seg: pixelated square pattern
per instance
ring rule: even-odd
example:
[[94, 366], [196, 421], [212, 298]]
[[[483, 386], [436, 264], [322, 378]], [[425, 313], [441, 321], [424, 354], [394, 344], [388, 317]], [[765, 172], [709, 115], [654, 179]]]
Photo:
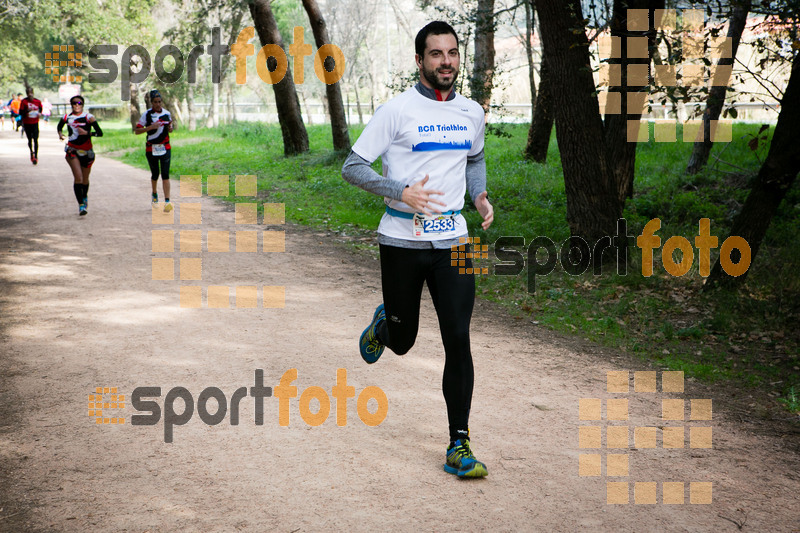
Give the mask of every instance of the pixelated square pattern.
[[180, 280], [202, 280], [202, 258], [194, 258], [182, 257], [180, 260]]
[[208, 291], [207, 298], [207, 304], [209, 308], [216, 308], [221, 309], [230, 307], [230, 287], [226, 286], [209, 286], [207, 290]]
[[665, 504], [684, 504], [684, 482], [664, 482], [662, 485], [662, 502]]
[[248, 202], [246, 203], [237, 203], [235, 206], [235, 224], [257, 224], [257, 204]]
[[126, 404], [125, 394], [118, 394], [118, 387], [96, 387], [94, 393], [88, 394], [88, 416], [94, 419], [96, 424], [125, 424], [125, 416], [119, 416], [121, 413], [110, 410], [124, 409]]
[[182, 197], [202, 197], [202, 177], [199, 175], [181, 175], [179, 182], [179, 195]]
[[690, 427], [690, 448], [712, 448], [712, 427]]
[[627, 477], [629, 474], [629, 458], [627, 454], [608, 454], [606, 457], [606, 475], [612, 477]]
[[285, 203], [263, 203], [263, 213], [264, 217], [263, 224], [268, 225], [280, 225], [285, 224]]
[[[283, 308], [285, 304], [285, 286], [267, 286], [260, 290], [255, 286], [233, 286], [213, 285], [206, 288], [192, 285], [181, 285], [180, 290], [180, 307], [185, 308], [200, 308], [204, 305], [209, 308], [231, 308], [231, 295], [233, 295], [236, 308], [258, 308], [260, 303], [264, 308]], [[241, 229], [234, 232], [206, 230], [206, 251], [214, 253], [244, 252], [256, 254], [259, 250], [259, 235], [262, 235], [262, 252], [285, 252], [285, 231], [262, 231]], [[238, 198], [257, 198], [257, 177], [253, 175], [236, 175], [232, 181], [228, 176], [212, 175], [207, 179], [206, 190], [209, 196], [229, 196], [232, 188]], [[153, 210], [153, 224], [173, 224], [177, 215], [180, 224], [202, 224], [202, 204], [198, 202], [181, 202], [176, 212], [165, 213], [161, 210]], [[202, 281], [202, 257], [179, 257], [178, 262], [178, 278], [183, 281]], [[179, 235], [179, 252], [184, 253], [203, 253], [203, 230], [180, 230]], [[175, 249], [175, 230], [151, 230], [151, 248], [154, 253], [173, 253]], [[175, 280], [175, 259], [171, 257], [152, 257], [152, 280]], [[258, 202], [245, 202], [235, 203], [234, 223], [254, 225], [258, 223]], [[201, 175], [181, 175], [180, 195], [189, 198], [198, 198], [203, 196], [203, 180]], [[264, 224], [285, 224], [285, 205], [281, 203], [264, 204]], [[232, 249], [231, 236], [234, 241]]]
[[[713, 444], [713, 427], [691, 426], [677, 425], [655, 427], [639, 426], [633, 428], [633, 444], [637, 450], [646, 450], [661, 447], [665, 449], [685, 449], [688, 435], [688, 448], [711, 449]], [[632, 483], [609, 481], [607, 485], [607, 504], [625, 504], [630, 502], [629, 491], [632, 487], [634, 492], [633, 501], [639, 505], [653, 505], [659, 503], [659, 495], [661, 504], [684, 504], [686, 500], [684, 492], [687, 483], [679, 482], [636, 481]], [[628, 453], [609, 453], [605, 455], [598, 453], [579, 453], [579, 474], [583, 477], [627, 477], [631, 475]], [[604, 400], [600, 398], [579, 398], [579, 421], [617, 420], [624, 421], [629, 418], [629, 398], [610, 398], [605, 400], [605, 413], [603, 409]], [[686, 407], [690, 408], [690, 420], [712, 420], [712, 399], [686, 399], [665, 397], [661, 401], [661, 419], [684, 422]], [[630, 427], [626, 425], [606, 425], [605, 447], [609, 450], [629, 449]], [[591, 425], [579, 425], [579, 449], [603, 449], [603, 426]], [[658, 391], [659, 371], [635, 371], [633, 375], [634, 393], [654, 393]], [[632, 373], [626, 371], [607, 371], [606, 376], [606, 392], [621, 394], [630, 394], [629, 381]], [[712, 482], [693, 481], [689, 484], [689, 502], [693, 504], [712, 504]], [[665, 371], [660, 373], [661, 392], [670, 393], [684, 393], [684, 376], [682, 371]]]
[[255, 175], [238, 175], [234, 177], [235, 181], [234, 186], [236, 196], [251, 196], [255, 197], [257, 194], [257, 179]]
[[662, 392], [679, 393], [684, 393], [684, 375], [683, 371], [665, 371], [661, 373], [662, 388]]
[[229, 190], [230, 182], [228, 175], [210, 175], [207, 180], [207, 194], [210, 196], [229, 196], [230, 192]]
[[598, 94], [600, 110], [600, 114], [621, 114], [621, 92], [613, 92], [603, 91]]
[[179, 203], [180, 219], [180, 224], [202, 224], [202, 207], [200, 203], [188, 202]]
[[629, 504], [629, 484], [626, 482], [607, 482], [607, 504]]
[[712, 503], [712, 482], [690, 482], [690, 504], [703, 504], [707, 505]]
[[285, 308], [285, 287], [281, 286], [263, 286], [263, 308]]
[[601, 454], [580, 454], [579, 459], [579, 476], [584, 477], [597, 477], [601, 476]]
[[[625, 25], [629, 33], [626, 37], [612, 36], [605, 32], [597, 38], [600, 65], [598, 75], [598, 86], [609, 88], [623, 85], [621, 68], [620, 64], [609, 64], [609, 60], [622, 58], [624, 48], [628, 59], [648, 59], [650, 54], [648, 36], [635, 32], [648, 32], [651, 28], [668, 33], [681, 32], [681, 53], [685, 62], [680, 64], [654, 65], [652, 80], [648, 64], [629, 64], [625, 73], [626, 87], [648, 87], [653, 81], [654, 87], [700, 87], [707, 83], [713, 86], [728, 86], [732, 73], [732, 65], [718, 65], [719, 59], [732, 57], [732, 39], [722, 32], [710, 32], [705, 29], [705, 11], [701, 9], [684, 9], [679, 12], [675, 9], [654, 9], [652, 22], [648, 9], [628, 9]], [[601, 115], [621, 114], [616, 91], [603, 90], [598, 93], [598, 102]], [[678, 142], [676, 122], [671, 125], [663, 124], [656, 128], [654, 133], [656, 142]], [[627, 142], [649, 142], [649, 132], [628, 124]], [[730, 142], [733, 129], [726, 126], [716, 134], [712, 133], [712, 142]], [[698, 132], [690, 130], [682, 136], [683, 142], [695, 142]], [[628, 103], [628, 113], [638, 114], [639, 106]]]
[[53, 45], [52, 52], [45, 52], [45, 74], [52, 76], [52, 82], [70, 83], [74, 82], [78, 83], [82, 82], [82, 75], [60, 74], [60, 67], [79, 68], [83, 66], [82, 53], [74, 51], [74, 45]]
[[264, 231], [263, 233], [262, 252], [285, 252], [285, 231]]
[[602, 400], [593, 398], [581, 398], [579, 401], [579, 420], [602, 420], [601, 416]]
[[152, 280], [157, 280], [161, 281], [174, 280], [174, 258], [152, 258], [151, 261]]
[[671, 421], [680, 420], [684, 420], [684, 400], [680, 399], [662, 399], [662, 419]]
[[202, 308], [202, 288], [198, 286], [181, 285], [180, 290], [180, 308]]
[[690, 403], [691, 407], [691, 420], [712, 420], [712, 399], [691, 399]]
[[228, 231], [207, 231], [207, 252], [222, 253], [230, 251], [230, 235]]
[[636, 505], [649, 504], [657, 504], [657, 482], [636, 482], [634, 485], [634, 500]]
[[236, 306], [238, 308], [257, 308], [258, 306], [257, 286], [238, 286], [235, 288]]
[[[458, 268], [458, 274], [488, 274], [488, 268], [466, 267], [466, 260], [488, 259], [488, 245], [481, 245], [479, 237], [463, 237], [459, 239], [459, 245], [451, 245], [451, 259], [450, 266]], [[469, 250], [471, 245], [472, 251]]]
[[174, 210], [167, 213], [160, 209], [151, 209], [151, 223], [156, 225], [165, 224], [174, 224], [174, 216], [175, 212]]
[[579, 426], [579, 448], [601, 448], [602, 433], [600, 426]]
[[685, 428], [682, 426], [678, 427], [664, 427], [662, 430], [662, 444], [663, 448], [684, 448], [685, 434]]
[[249, 252], [253, 253], [258, 252], [258, 231], [236, 231], [236, 252]]
[[607, 420], [618, 420], [620, 421], [628, 419], [628, 400], [626, 397], [621, 399], [609, 399], [606, 401], [607, 413]]
[[657, 372], [653, 371], [636, 371], [634, 374], [634, 388], [635, 392], [657, 392]]
[[197, 253], [202, 252], [202, 232], [199, 230], [182, 230], [180, 233], [180, 252]]
[[610, 449], [627, 449], [629, 446], [629, 426], [607, 426], [606, 431], [606, 446]]
[[155, 253], [170, 253], [174, 252], [174, 238], [175, 232], [171, 230], [151, 230], [151, 251]]
[[607, 392], [612, 393], [629, 393], [629, 371], [608, 371], [606, 375], [607, 388]]
[[677, 123], [673, 120], [656, 120], [654, 123], [654, 138], [655, 142], [668, 142], [673, 143], [677, 141]]

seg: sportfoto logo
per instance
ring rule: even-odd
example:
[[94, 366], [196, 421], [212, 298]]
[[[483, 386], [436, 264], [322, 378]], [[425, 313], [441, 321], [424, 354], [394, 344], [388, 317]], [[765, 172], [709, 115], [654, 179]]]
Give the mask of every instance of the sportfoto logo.
[[[255, 37], [254, 27], [247, 27], [242, 30], [232, 46], [222, 44], [219, 26], [211, 29], [212, 41], [208, 46], [197, 45], [186, 55], [174, 45], [167, 44], [159, 48], [153, 62], [147, 49], [140, 45], [133, 45], [126, 48], [122, 54], [119, 67], [114, 59], [105, 56], [117, 56], [120, 46], [106, 44], [93, 46], [89, 51], [89, 65], [97, 71], [88, 74], [88, 82], [105, 84], [112, 83], [121, 75], [121, 100], [126, 101], [130, 99], [130, 83], [143, 83], [149, 76], [153, 66], [158, 79], [165, 84], [171, 84], [181, 80], [186, 69], [188, 83], [196, 84], [198, 58], [206, 53], [211, 57], [212, 83], [220, 84], [221, 78], [221, 57], [227, 53], [235, 57], [236, 84], [245, 84], [247, 77], [247, 57], [255, 54], [255, 46], [248, 42]], [[288, 58], [283, 48], [273, 43], [261, 47], [256, 56], [256, 69], [259, 77], [264, 83], [275, 84], [281, 82], [289, 67]], [[344, 74], [345, 58], [340, 48], [332, 44], [324, 44], [314, 55], [314, 67], [316, 75], [321, 82], [331, 84], [338, 82]], [[293, 59], [293, 82], [301, 85], [304, 81], [304, 58], [313, 54], [312, 46], [304, 42], [304, 28], [297, 25], [294, 29], [294, 41], [286, 48]], [[141, 66], [137, 72], [128, 67], [134, 57], [139, 59]], [[323, 66], [329, 57], [334, 61], [334, 68], [330, 71]], [[170, 72], [165, 66], [167, 56], [172, 58]], [[275, 62], [273, 71], [268, 66], [268, 58], [273, 58]]]
[[[207, 387], [195, 398], [187, 388], [179, 386], [171, 388], [163, 399], [164, 443], [173, 443], [174, 427], [185, 425], [192, 419], [195, 408], [202, 422], [211, 426], [221, 424], [230, 411], [229, 422], [231, 426], [239, 425], [239, 403], [248, 395], [253, 398], [254, 422], [257, 426], [264, 425], [264, 398], [275, 396], [278, 400], [278, 425], [284, 427], [289, 427], [291, 416], [291, 398], [298, 398], [298, 387], [291, 385], [298, 377], [297, 368], [286, 370], [275, 388], [264, 386], [264, 374], [262, 369], [256, 369], [253, 387], [240, 387], [229, 397], [218, 387]], [[162, 417], [162, 405], [154, 399], [162, 397], [162, 387], [136, 387], [130, 396], [130, 403], [139, 414], [131, 415], [130, 426], [150, 426], [158, 424]], [[317, 386], [309, 386], [300, 394], [297, 406], [301, 419], [309, 426], [319, 426], [328, 419], [331, 408], [331, 400], [324, 388]], [[388, 412], [388, 399], [383, 390], [376, 386], [367, 386], [359, 393], [356, 403], [358, 417], [367, 426], [379, 426], [385, 419]], [[117, 387], [98, 387], [95, 394], [89, 394], [89, 416], [94, 418], [97, 424], [125, 424], [125, 417], [104, 418], [101, 409], [125, 409], [125, 395], [117, 394]], [[348, 399], [356, 396], [355, 387], [347, 385], [347, 370], [340, 367], [337, 371], [336, 384], [330, 389], [336, 403], [336, 424], [341, 427], [346, 426], [348, 418]], [[175, 402], [179, 399], [184, 403], [181, 412], [176, 412]], [[212, 398], [216, 404], [214, 411], [210, 413], [208, 403]], [[369, 403], [372, 399], [376, 407], [374, 412], [370, 412]], [[317, 400], [316, 412], [312, 411], [312, 400]], [[113, 393], [107, 402], [104, 394]]]
[[[627, 221], [619, 218], [617, 225], [617, 235], [599, 238], [593, 248], [582, 237], [574, 236], [564, 241], [560, 248], [560, 254], [553, 240], [542, 235], [530, 241], [527, 248], [528, 278], [528, 293], [535, 294], [535, 277], [552, 273], [559, 260], [565, 272], [575, 276], [583, 274], [593, 265], [593, 275], [602, 275], [602, 264], [593, 262], [593, 258], [608, 251], [615, 250], [617, 257], [617, 274], [627, 276], [627, 260], [628, 240], [635, 238], [636, 246], [641, 249], [642, 276], [649, 277], [654, 274], [654, 250], [661, 247], [662, 239], [655, 234], [661, 227], [661, 219], [655, 218], [647, 223], [638, 237], [627, 234]], [[703, 278], [710, 275], [711, 261], [710, 250], [719, 247], [721, 267], [729, 275], [735, 277], [743, 275], [749, 268], [751, 260], [751, 250], [746, 240], [739, 236], [730, 236], [719, 246], [719, 237], [710, 234], [710, 219], [704, 218], [699, 220], [699, 230], [694, 242], [699, 258], [699, 273]], [[521, 236], [502, 236], [494, 243], [494, 255], [501, 263], [494, 264], [494, 274], [501, 276], [516, 276], [522, 272], [526, 263], [526, 257], [523, 252], [526, 240]], [[688, 273], [694, 263], [694, 248], [687, 238], [680, 236], [671, 236], [664, 243], [661, 253], [662, 264], [668, 274], [679, 277]], [[452, 247], [453, 259], [479, 259], [480, 253], [464, 254], [463, 245]], [[486, 273], [487, 269], [475, 268], [463, 273]], [[547, 253], [543, 261], [538, 261], [539, 250], [543, 250]], [[681, 250], [681, 260], [676, 262], [673, 254], [677, 250]], [[734, 250], [738, 252], [738, 261], [734, 262]], [[458, 264], [463, 267], [463, 261]]]

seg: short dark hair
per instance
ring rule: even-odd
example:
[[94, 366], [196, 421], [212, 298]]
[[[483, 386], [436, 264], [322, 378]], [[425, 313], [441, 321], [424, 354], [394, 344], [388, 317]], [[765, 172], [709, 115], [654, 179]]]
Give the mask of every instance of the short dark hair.
[[441, 21], [433, 21], [422, 28], [418, 33], [415, 39], [415, 52], [421, 57], [423, 56], [426, 45], [426, 40], [429, 35], [434, 35], [451, 34], [455, 37], [457, 46], [458, 46], [459, 40], [454, 28], [448, 23]]
[[85, 104], [85, 99], [80, 95], [75, 95], [69, 99], [70, 104], [74, 103], [73, 102], [73, 100], [79, 100], [82, 105]]

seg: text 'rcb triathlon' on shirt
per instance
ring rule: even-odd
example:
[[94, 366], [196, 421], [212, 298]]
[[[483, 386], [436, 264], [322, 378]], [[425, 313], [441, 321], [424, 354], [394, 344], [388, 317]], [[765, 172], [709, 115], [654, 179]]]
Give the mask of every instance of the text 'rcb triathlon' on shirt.
[[147, 152], [152, 152], [152, 145], [157, 144], [163, 144], [165, 149], [170, 149], [169, 138], [169, 125], [171, 122], [171, 116], [168, 110], [162, 108], [160, 113], [155, 112], [153, 109], [149, 109], [142, 115], [137, 124], [137, 127], [147, 127], [155, 123], [160, 123], [159, 128], [153, 131], [147, 132], [146, 149]]
[[[62, 118], [61, 122], [67, 125], [69, 133], [67, 146], [79, 150], [92, 150], [92, 144], [90, 135], [92, 126], [97, 122], [90, 123], [90, 119], [94, 119], [93, 115], [88, 112], [84, 111], [78, 115], [72, 114], [66, 115]], [[79, 134], [77, 130], [79, 127], [86, 131], [86, 134]]]

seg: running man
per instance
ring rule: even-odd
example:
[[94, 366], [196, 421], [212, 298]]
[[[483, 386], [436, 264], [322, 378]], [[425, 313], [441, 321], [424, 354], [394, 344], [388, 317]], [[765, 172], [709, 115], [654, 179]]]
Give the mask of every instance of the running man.
[[38, 163], [39, 129], [39, 117], [43, 110], [43, 105], [38, 99], [34, 98], [34, 89], [28, 86], [26, 91], [27, 95], [20, 103], [19, 111], [21, 118], [24, 131], [27, 138], [31, 161], [34, 166]]
[[171, 156], [171, 148], [169, 142], [169, 133], [173, 131], [173, 124], [170, 113], [162, 107], [162, 98], [158, 90], [152, 90], [149, 94], [152, 107], [141, 116], [134, 130], [137, 135], [147, 132], [146, 149], [146, 156], [151, 172], [152, 196], [151, 204], [154, 209], [158, 207], [157, 185], [160, 172], [162, 180], [162, 186], [165, 199], [164, 212], [171, 212], [173, 207], [170, 201], [170, 190], [169, 171]]
[[[471, 406], [474, 378], [469, 332], [475, 289], [474, 275], [459, 274], [458, 267], [451, 266], [451, 247], [468, 235], [466, 223], [461, 213], [466, 190], [483, 219], [482, 228], [487, 230], [493, 220], [493, 209], [487, 198], [484, 147], [485, 116], [480, 105], [456, 93], [453, 87], [459, 72], [460, 58], [457, 35], [449, 24], [437, 20], [420, 29], [415, 41], [416, 60], [421, 82], [379, 108], [355, 144], [343, 167], [342, 174], [348, 182], [385, 198], [386, 208], [378, 229], [383, 299], [358, 342], [362, 358], [368, 363], [376, 362], [386, 346], [399, 355], [407, 354], [417, 337], [422, 286], [426, 282], [436, 310], [445, 353], [445, 362], [442, 387], [448, 414], [450, 441], [446, 454], [445, 471], [463, 478], [483, 477], [488, 474], [486, 466], [475, 458], [471, 450], [468, 420]], [[369, 165], [382, 156], [383, 177]]]
[[95, 157], [92, 147], [91, 136], [101, 137], [103, 133], [95, 117], [84, 109], [85, 99], [80, 95], [76, 95], [69, 100], [73, 110], [62, 117], [57, 126], [59, 140], [63, 140], [62, 130], [65, 124], [68, 128], [68, 142], [65, 148], [65, 158], [71, 169], [74, 177], [73, 189], [79, 205], [79, 216], [87, 215], [88, 203], [89, 177]]

